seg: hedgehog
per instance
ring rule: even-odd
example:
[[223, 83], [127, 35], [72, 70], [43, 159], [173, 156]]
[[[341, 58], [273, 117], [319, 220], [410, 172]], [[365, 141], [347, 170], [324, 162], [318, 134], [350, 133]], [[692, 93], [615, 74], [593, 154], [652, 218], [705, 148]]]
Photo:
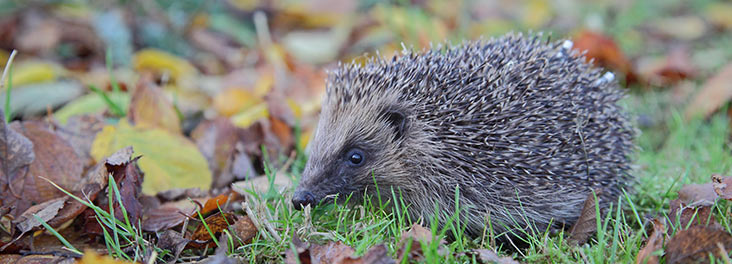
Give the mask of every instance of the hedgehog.
[[442, 44], [420, 51], [406, 49], [389, 60], [378, 56], [364, 63], [340, 64], [328, 73], [325, 96], [316, 128], [307, 150], [308, 159], [292, 198], [294, 209], [347, 199], [349, 204], [361, 204], [367, 197], [387, 201], [399, 196], [411, 221], [437, 221], [441, 227], [458, 215], [466, 234], [476, 237], [485, 234], [489, 221], [493, 233], [519, 235], [531, 228], [541, 231], [570, 227], [577, 220], [586, 199], [596, 190], [600, 208], [608, 208], [631, 182], [631, 157], [637, 132], [619, 102], [625, 95], [612, 74], [594, 66], [580, 53], [572, 49], [572, 41], [551, 41], [538, 34], [510, 34], [501, 37], [464, 42], [458, 45]]

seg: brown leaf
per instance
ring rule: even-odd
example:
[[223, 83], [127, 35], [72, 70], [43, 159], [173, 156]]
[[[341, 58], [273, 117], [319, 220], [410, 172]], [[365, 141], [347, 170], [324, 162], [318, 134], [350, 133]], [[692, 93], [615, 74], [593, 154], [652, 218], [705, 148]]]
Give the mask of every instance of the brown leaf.
[[[293, 237], [293, 245], [294, 243], [299, 256], [295, 256], [291, 250], [287, 250], [285, 263], [291, 264], [294, 263], [351, 263], [363, 263], [361, 262], [343, 262], [347, 260], [352, 261], [358, 259], [352, 255], [355, 251], [351, 247], [346, 245], [339, 241], [335, 242], [330, 242], [324, 245], [303, 243], [295, 234]], [[376, 260], [380, 259], [379, 257], [380, 253], [375, 251], [369, 258]]]
[[719, 175], [720, 174], [712, 174], [712, 183], [714, 190], [719, 196], [720, 198], [728, 200], [732, 200], [732, 177]]
[[176, 134], [181, 133], [181, 128], [180, 119], [172, 103], [163, 92], [161, 88], [145, 78], [141, 78], [132, 96], [129, 108], [129, 115], [130, 121], [140, 128], [162, 128]]
[[662, 78], [662, 84], [669, 85], [679, 81], [693, 77], [695, 74], [696, 70], [691, 59], [690, 53], [688, 49], [684, 47], [676, 47], [670, 51], [663, 66], [655, 71], [655, 75], [656, 75]]
[[386, 246], [384, 244], [380, 244], [370, 248], [363, 256], [359, 257], [352, 257], [354, 256], [344, 258], [335, 263], [346, 264], [392, 264], [397, 262], [389, 256]]
[[[433, 241], [434, 238], [431, 231], [415, 223], [410, 228], [408, 231], [403, 233], [399, 243], [399, 249], [397, 254], [400, 258], [400, 263], [403, 258], [420, 261], [424, 259], [424, 256], [421, 245], [430, 245]], [[445, 243], [444, 239], [439, 241], [438, 252], [442, 253], [446, 253]], [[406, 252], [408, 244], [411, 243], [409, 252]]]
[[626, 82], [630, 83], [635, 81], [636, 75], [633, 71], [631, 63], [617, 45], [613, 39], [600, 33], [586, 30], [578, 34], [573, 40], [574, 44], [572, 48], [581, 52], [586, 51], [586, 57], [589, 59], [593, 59], [595, 64], [621, 73], [626, 76]]
[[191, 134], [198, 148], [207, 160], [213, 176], [213, 188], [219, 188], [227, 186], [234, 180], [241, 180], [253, 177], [256, 173], [248, 156], [244, 151], [244, 144], [243, 139], [240, 135], [243, 129], [234, 126], [228, 118], [218, 118], [214, 120], [201, 122]]
[[245, 244], [249, 244], [258, 232], [258, 230], [251, 219], [247, 216], [243, 216], [238, 219], [234, 224], [229, 227], [230, 231], [234, 234]]
[[57, 215], [59, 211], [64, 205], [69, 196], [62, 197], [56, 198], [31, 207], [28, 209], [14, 221], [17, 225], [18, 230], [23, 233], [27, 232], [33, 229], [41, 226], [41, 222], [37, 220], [34, 216], [35, 215], [42, 219], [46, 223]]
[[[141, 218], [142, 214], [142, 205], [138, 199], [142, 193], [142, 173], [136, 164], [139, 157], [122, 162], [132, 151], [131, 146], [118, 151], [109, 157], [105, 163], [108, 172], [113, 176], [119, 192], [121, 200], [121, 204], [113, 194], [114, 213], [117, 219], [125, 221], [122, 205], [126, 211], [129, 221], [136, 224]], [[108, 193], [102, 197], [101, 206], [109, 211], [107, 198]], [[111, 188], [107, 188], [107, 192], [112, 191]]]
[[[22, 186], [15, 187], [11, 183], [15, 182], [18, 178], [24, 178], [29, 168], [30, 164], [34, 161], [35, 157], [33, 150], [33, 143], [29, 139], [6, 124], [3, 111], [0, 108], [0, 202], [0, 208], [10, 208], [14, 206], [14, 201], [19, 197]], [[0, 215], [4, 215], [3, 210], [0, 210]], [[23, 212], [16, 212], [15, 215]]]
[[74, 263], [74, 259], [60, 256], [46, 255], [6, 255], [2, 254], [4, 255], [0, 255], [0, 263], [27, 264], [36, 264], [57, 263], [61, 263], [65, 264]]
[[601, 189], [597, 189], [588, 194], [582, 208], [581, 213], [578, 219], [570, 231], [570, 234], [567, 240], [571, 243], [576, 245], [580, 245], [585, 243], [589, 238], [593, 234], [597, 231], [597, 227], [596, 220], [597, 222], [596, 205], [595, 196], [601, 194]]
[[[190, 215], [192, 216], [197, 208], [196, 204], [184, 199], [179, 201], [167, 202], [156, 208], [151, 209], [146, 213], [142, 222], [142, 227], [144, 231], [155, 232], [172, 228], [183, 223], [186, 218]], [[195, 201], [202, 202], [202, 199], [192, 199]]]
[[663, 247], [666, 235], [665, 218], [657, 218], [653, 220], [653, 231], [647, 240], [645, 245], [639, 252], [636, 258], [636, 264], [642, 264], [644, 263], [649, 264], [655, 264], [659, 263], [659, 255], [653, 255], [653, 252], [655, 252]]
[[324, 245], [319, 245], [315, 244], [311, 246], [309, 250], [310, 254], [311, 263], [338, 263], [342, 259], [352, 256], [355, 251], [353, 248], [344, 244], [340, 241], [335, 242], [330, 242]]
[[732, 97], [732, 75], [732, 64], [728, 64], [715, 75], [706, 81], [701, 90], [686, 108], [685, 113], [686, 118], [689, 119], [698, 115], [708, 118], [714, 113], [723, 105], [727, 103]]
[[510, 264], [518, 264], [519, 262], [510, 257], [499, 257], [494, 251], [487, 249], [479, 249], [474, 251], [478, 256], [480, 263], [487, 263]]
[[212, 215], [205, 218], [206, 223], [211, 232], [210, 234], [206, 227], [201, 223], [192, 234], [190, 239], [198, 243], [203, 242], [207, 242], [212, 241], [211, 233], [217, 235], [223, 231], [223, 230], [228, 228], [229, 224], [235, 223], [236, 218], [234, 214], [222, 213], [218, 212], [218, 213]]
[[696, 206], [709, 206], [713, 205], [715, 201], [718, 196], [715, 192], [712, 183], [706, 183], [704, 184], [687, 184], [682, 186], [678, 193], [679, 197], [677, 198], [684, 204], [695, 207]]
[[69, 191], [75, 191], [73, 188], [81, 181], [83, 169], [83, 164], [77, 156], [73, 148], [53, 131], [49, 129], [45, 123], [34, 121], [28, 121], [21, 123], [12, 123], [13, 129], [21, 133], [33, 142], [33, 151], [35, 154], [35, 160], [31, 163], [27, 174], [21, 178], [16, 178], [13, 184], [20, 190], [21, 199], [16, 201], [15, 200], [17, 213], [21, 213], [27, 209], [31, 203], [37, 204], [66, 195], [47, 181], [50, 181]]
[[666, 253], [665, 258], [667, 263], [671, 264], [676, 263], [709, 262], [708, 257], [710, 253], [719, 259], [720, 253], [717, 244], [721, 244], [725, 248], [732, 248], [732, 235], [723, 230], [709, 227], [699, 226], [695, 226], [688, 229], [677, 232], [668, 242], [666, 246]]
[[[693, 207], [684, 204], [678, 199], [670, 201], [670, 208], [669, 217], [674, 225], [678, 225], [678, 228], [684, 229], [690, 226], [700, 225], [705, 226], [720, 227], [715, 218], [711, 216], [713, 207], [701, 205]], [[679, 219], [678, 223], [675, 221]]]
[[180, 254], [185, 248], [189, 240], [184, 238], [182, 234], [169, 229], [164, 231], [158, 235], [157, 247], [161, 249], [166, 249], [171, 251], [174, 255], [174, 259], [177, 259]]
[[105, 124], [104, 121], [100, 115], [79, 115], [70, 117], [63, 126], [56, 125], [56, 133], [70, 144], [75, 151], [77, 155], [82, 161], [83, 164], [90, 165], [94, 163], [94, 161], [90, 154], [92, 143], [97, 133], [101, 131]]

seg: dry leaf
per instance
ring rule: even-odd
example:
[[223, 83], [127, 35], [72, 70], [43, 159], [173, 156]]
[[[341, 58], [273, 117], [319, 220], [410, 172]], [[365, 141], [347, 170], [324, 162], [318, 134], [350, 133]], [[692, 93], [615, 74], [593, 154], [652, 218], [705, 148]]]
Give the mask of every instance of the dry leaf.
[[654, 252], [663, 248], [664, 242], [666, 235], [665, 218], [657, 218], [653, 220], [653, 231], [647, 240], [645, 245], [639, 252], [636, 258], [636, 264], [655, 264], [659, 263], [659, 255], [653, 255]]
[[665, 259], [668, 264], [679, 263], [707, 262], [710, 253], [719, 259], [720, 256], [717, 244], [721, 244], [725, 248], [732, 248], [732, 235], [723, 230], [702, 226], [695, 226], [688, 229], [679, 231], [667, 242]]
[[354, 256], [344, 258], [335, 263], [346, 264], [392, 264], [397, 262], [389, 256], [386, 246], [383, 244], [378, 244], [380, 245], [372, 246], [362, 257], [352, 257]]
[[488, 263], [509, 264], [518, 264], [519, 262], [510, 257], [499, 257], [494, 251], [487, 249], [479, 249], [474, 251], [478, 256], [478, 260], [482, 263]]
[[161, 75], [168, 74], [175, 81], [188, 78], [197, 75], [198, 72], [187, 60], [183, 59], [164, 51], [153, 49], [144, 49], [136, 53], [133, 58], [133, 65], [134, 69], [140, 72], [151, 71]]
[[595, 64], [621, 73], [626, 76], [626, 82], [631, 82], [635, 81], [636, 75], [633, 71], [632, 66], [630, 62], [619, 48], [613, 39], [609, 37], [599, 33], [585, 30], [578, 34], [573, 40], [574, 44], [573, 49], [581, 52], [586, 51], [586, 57], [589, 59], [594, 59]]
[[712, 185], [716, 194], [718, 194], [720, 198], [728, 200], [732, 200], [732, 177], [719, 175], [720, 174], [712, 174]]
[[28, 209], [14, 221], [17, 225], [18, 230], [23, 233], [27, 232], [35, 228], [40, 227], [42, 223], [35, 218], [34, 215], [37, 216], [46, 223], [57, 215], [59, 211], [64, 205], [69, 196], [64, 196], [47, 201], [33, 206]]
[[242, 243], [247, 244], [251, 242], [258, 232], [258, 230], [249, 216], [243, 216], [238, 219], [234, 224], [229, 227], [229, 230], [239, 238]]
[[[105, 163], [107, 170], [114, 179], [118, 189], [121, 202], [116, 198], [118, 194], [113, 194], [114, 215], [121, 221], [125, 221], [125, 216], [123, 211], [126, 211], [129, 221], [133, 223], [138, 223], [142, 216], [142, 205], [139, 200], [142, 193], [142, 189], [143, 175], [137, 165], [139, 157], [127, 160], [121, 164], [112, 164], [118, 162], [119, 157], [127, 155], [132, 149], [128, 147], [123, 149], [116, 154], [107, 159], [113, 163]], [[101, 197], [100, 202], [102, 208], [108, 209], [109, 203], [107, 199], [108, 194]], [[111, 188], [107, 188], [107, 192], [112, 192]]]
[[687, 184], [682, 186], [678, 193], [679, 197], [677, 198], [684, 204], [695, 207], [696, 206], [709, 206], [713, 205], [718, 196], [715, 192], [712, 183], [708, 183], [704, 184]]
[[593, 234], [597, 231], [597, 218], [595, 196], [600, 194], [601, 190], [597, 188], [594, 192], [590, 192], [587, 197], [584, 203], [582, 208], [581, 213], [578, 219], [571, 229], [570, 234], [567, 240], [571, 243], [576, 245], [580, 245], [585, 243], [589, 238]]
[[700, 225], [705, 226], [720, 227], [715, 218], [711, 216], [712, 214], [712, 207], [703, 205], [692, 207], [684, 204], [678, 199], [670, 201], [670, 208], [669, 217], [671, 220], [673, 225], [678, 225], [678, 228], [684, 229], [691, 226]]
[[[0, 111], [0, 180], [2, 184], [0, 184], [0, 209], [5, 208], [1, 212], [8, 210], [15, 206], [16, 196], [19, 196], [23, 186], [15, 186], [10, 184], [20, 178], [24, 178], [29, 168], [30, 164], [34, 161], [35, 157], [33, 150], [33, 143], [26, 137], [15, 130], [8, 126], [4, 120], [5, 116], [1, 108]], [[17, 211], [12, 215], [19, 215], [23, 211]]]
[[143, 128], [159, 128], [167, 130], [173, 133], [181, 133], [181, 121], [170, 99], [163, 93], [162, 89], [150, 81], [142, 78], [139, 82], [132, 96], [129, 108], [129, 114], [130, 122], [135, 124], [136, 127]]
[[164, 231], [160, 234], [158, 234], [158, 240], [156, 246], [161, 249], [165, 249], [170, 250], [173, 254], [176, 260], [180, 254], [185, 248], [189, 241], [189, 240], [184, 238], [181, 234], [175, 231], [169, 229]]
[[715, 75], [706, 81], [701, 90], [686, 108], [685, 113], [685, 117], [689, 119], [699, 115], [708, 118], [722, 106], [732, 99], [732, 64], [728, 64]]
[[[400, 257], [400, 262], [405, 258], [420, 261], [424, 260], [424, 254], [422, 251], [422, 245], [426, 246], [431, 244], [435, 238], [432, 234], [431, 230], [429, 230], [416, 223], [410, 227], [408, 231], [402, 234], [399, 244], [399, 249], [396, 255]], [[446, 241], [442, 239], [436, 243], [438, 243], [438, 252], [441, 254], [447, 254]], [[409, 252], [406, 252], [408, 244], [411, 243]]]
[[[197, 208], [197, 205], [186, 199], [182, 199], [182, 200], [165, 203], [156, 208], [148, 208], [148, 210], [145, 214], [142, 223], [143, 230], [151, 232], [156, 232], [169, 229], [177, 226], [183, 223], [188, 216], [193, 216]], [[200, 203], [204, 200], [199, 198], [193, 200]]]
[[236, 216], [231, 214], [219, 212], [205, 218], [206, 223], [211, 232], [210, 234], [206, 227], [201, 223], [192, 234], [190, 239], [194, 241], [198, 244], [202, 242], [206, 243], [212, 240], [211, 233], [217, 235], [223, 231], [224, 229], [228, 229], [229, 224], [234, 224], [236, 221]]

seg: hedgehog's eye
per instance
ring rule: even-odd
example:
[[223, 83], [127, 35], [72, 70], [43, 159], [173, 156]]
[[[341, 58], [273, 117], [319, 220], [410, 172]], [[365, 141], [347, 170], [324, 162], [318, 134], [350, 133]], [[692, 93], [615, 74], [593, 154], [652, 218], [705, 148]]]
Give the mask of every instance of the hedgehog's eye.
[[346, 157], [347, 162], [352, 166], [359, 166], [363, 164], [364, 160], [364, 152], [358, 149], [353, 149], [348, 152], [348, 153]]

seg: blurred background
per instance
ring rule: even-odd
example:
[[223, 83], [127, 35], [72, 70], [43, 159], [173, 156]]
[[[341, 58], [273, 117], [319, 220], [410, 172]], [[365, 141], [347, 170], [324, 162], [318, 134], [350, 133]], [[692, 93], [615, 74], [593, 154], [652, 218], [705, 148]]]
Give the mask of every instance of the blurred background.
[[[101, 125], [90, 125], [92, 138], [104, 125], [126, 120], [136, 127], [160, 127], [196, 142], [213, 172], [215, 179], [227, 165], [237, 179], [241, 171], [263, 172], [260, 145], [264, 144], [274, 160], [304, 148], [315, 124], [325, 85], [325, 71], [340, 62], [362, 63], [377, 52], [382, 56], [392, 56], [404, 46], [420, 50], [434, 43], [458, 43], [462, 41], [498, 36], [508, 32], [540, 32], [554, 40], [568, 38], [596, 64], [614, 72], [632, 96], [626, 102], [643, 128], [661, 125], [672, 108], [687, 115], [709, 115], [726, 104], [730, 91], [729, 82], [716, 81], [717, 85], [704, 85], [732, 59], [732, 2], [719, 0], [682, 1], [678, 0], [613, 0], [441, 1], [435, 0], [389, 1], [367, 0], [264, 1], [244, 0], [160, 0], [78, 1], [67, 0], [1, 0], [0, 5], [0, 64], [4, 68], [13, 50], [17, 52], [1, 96], [6, 115], [12, 120], [47, 119], [60, 126], [84, 116], [103, 121]], [[249, 131], [232, 139], [204, 139], [212, 129], [231, 126]], [[206, 150], [207, 145], [231, 144], [218, 158], [219, 150]], [[656, 139], [651, 130], [647, 146], [662, 144], [663, 137]], [[232, 161], [231, 153], [245, 153], [241, 162]], [[115, 152], [111, 147], [99, 156]], [[229, 178], [213, 186], [225, 186]]]

